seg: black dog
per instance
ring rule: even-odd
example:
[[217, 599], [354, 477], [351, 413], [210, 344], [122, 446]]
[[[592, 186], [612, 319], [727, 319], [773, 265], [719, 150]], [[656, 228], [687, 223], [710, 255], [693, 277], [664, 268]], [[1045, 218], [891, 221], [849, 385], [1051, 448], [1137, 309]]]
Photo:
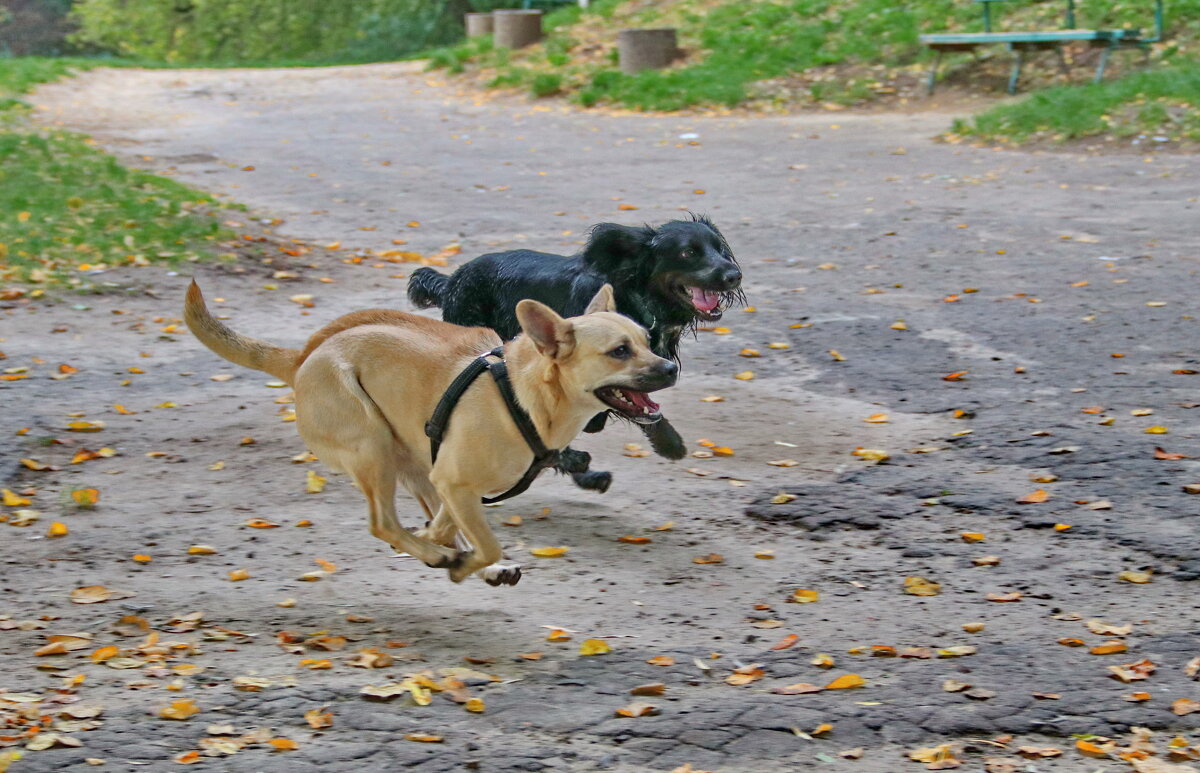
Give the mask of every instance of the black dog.
[[[677, 361], [681, 336], [699, 323], [719, 320], [728, 305], [746, 301], [740, 289], [742, 274], [725, 238], [708, 217], [693, 215], [690, 220], [674, 220], [655, 228], [650, 226], [630, 227], [606, 222], [593, 227], [583, 252], [571, 257], [525, 250], [491, 253], [472, 260], [447, 277], [430, 268], [420, 268], [409, 278], [408, 297], [417, 308], [442, 307], [444, 320], [458, 325], [490, 327], [507, 340], [520, 331], [514, 312], [520, 299], [538, 299], [566, 317], [581, 314], [602, 284], [612, 283], [619, 312], [633, 319], [650, 331], [650, 347], [659, 355]], [[609, 472], [588, 472], [589, 455], [565, 448], [560, 470], [571, 474], [580, 487], [604, 491], [612, 480]], [[656, 453], [672, 460], [684, 457], [687, 446], [666, 419], [642, 427]], [[606, 415], [601, 413], [584, 431], [599, 432], [604, 426]]]

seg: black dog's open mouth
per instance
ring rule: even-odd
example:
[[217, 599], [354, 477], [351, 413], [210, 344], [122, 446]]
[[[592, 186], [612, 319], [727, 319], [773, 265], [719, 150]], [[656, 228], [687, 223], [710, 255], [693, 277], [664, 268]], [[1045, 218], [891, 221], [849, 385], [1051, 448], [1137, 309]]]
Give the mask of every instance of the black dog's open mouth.
[[600, 400], [625, 417], [642, 424], [650, 424], [656, 422], [662, 418], [660, 406], [649, 398], [646, 392], [620, 387], [610, 386], [596, 389], [595, 394]]
[[684, 287], [683, 289], [695, 311], [696, 316], [706, 321], [715, 321], [720, 319], [724, 313], [721, 307], [722, 297], [721, 293], [697, 287]]

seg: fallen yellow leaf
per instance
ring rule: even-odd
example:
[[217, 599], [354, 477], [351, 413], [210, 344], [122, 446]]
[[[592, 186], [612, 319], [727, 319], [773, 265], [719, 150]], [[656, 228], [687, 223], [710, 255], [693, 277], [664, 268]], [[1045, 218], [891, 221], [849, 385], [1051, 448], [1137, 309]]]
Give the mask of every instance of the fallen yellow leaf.
[[1039, 489], [1016, 500], [1018, 504], [1022, 504], [1041, 503], [1047, 501], [1049, 494], [1045, 490]]
[[9, 489], [6, 488], [2, 490], [2, 502], [5, 507], [21, 507], [30, 505], [33, 502], [27, 498], [19, 496]]
[[201, 711], [191, 699], [185, 699], [184, 700], [174, 701], [170, 705], [159, 710], [158, 715], [163, 718], [175, 720], [185, 720]]
[[920, 576], [909, 576], [904, 578], [904, 593], [917, 596], [934, 596], [939, 594], [941, 588], [940, 584], [932, 581]]
[[837, 678], [823, 688], [825, 689], [845, 689], [862, 687], [867, 683], [860, 675], [851, 673], [845, 674]]
[[77, 506], [86, 509], [94, 507], [98, 502], [100, 498], [100, 493], [98, 489], [92, 488], [74, 489], [71, 494], [73, 500]]
[[580, 648], [580, 655], [585, 656], [593, 656], [606, 654], [612, 651], [611, 646], [603, 640], [597, 639], [587, 639], [582, 642]]
[[98, 585], [80, 587], [71, 592], [70, 597], [72, 602], [80, 604], [87, 604], [103, 602], [111, 598], [111, 591], [104, 586]]

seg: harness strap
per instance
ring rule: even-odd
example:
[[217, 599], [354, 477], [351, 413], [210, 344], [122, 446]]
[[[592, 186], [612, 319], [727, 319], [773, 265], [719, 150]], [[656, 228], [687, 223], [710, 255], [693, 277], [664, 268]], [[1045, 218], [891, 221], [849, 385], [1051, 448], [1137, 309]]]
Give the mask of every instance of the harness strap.
[[502, 361], [490, 364], [489, 369], [513, 419], [527, 444], [534, 453], [536, 461], [553, 453], [545, 447], [530, 416], [518, 402], [508, 375], [506, 363]]
[[[537, 477], [545, 468], [557, 465], [560, 451], [548, 449], [544, 444], [530, 416], [518, 402], [509, 378], [502, 347], [497, 348], [475, 359], [455, 378], [441, 398], [430, 420], [425, 424], [425, 431], [430, 440], [432, 461], [436, 462], [439, 448], [448, 426], [450, 417], [460, 398], [480, 374], [486, 370], [490, 371], [512, 419], [534, 455], [531, 465], [519, 481], [510, 489], [494, 497], [482, 497], [483, 503], [490, 504], [510, 498], [526, 491]], [[501, 358], [495, 363], [488, 362], [488, 357]]]
[[473, 360], [449, 385], [436, 407], [432, 416], [425, 426], [425, 434], [430, 438], [432, 462], [436, 462], [440, 445], [446, 431], [451, 414], [460, 398], [479, 375], [490, 367], [486, 357], [489, 355], [502, 356], [502, 347], [497, 348]]

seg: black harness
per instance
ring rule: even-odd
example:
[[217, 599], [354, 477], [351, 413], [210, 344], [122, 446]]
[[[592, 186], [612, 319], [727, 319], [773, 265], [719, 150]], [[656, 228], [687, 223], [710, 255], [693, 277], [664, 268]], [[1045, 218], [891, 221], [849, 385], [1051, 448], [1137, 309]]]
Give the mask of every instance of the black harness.
[[[557, 466], [559, 459], [559, 451], [549, 449], [544, 445], [530, 416], [518, 403], [507, 372], [507, 367], [503, 359], [503, 347], [498, 347], [474, 359], [451, 383], [440, 400], [431, 418], [425, 425], [425, 433], [430, 439], [432, 461], [436, 463], [439, 448], [444, 437], [453, 411], [461, 397], [479, 375], [486, 371], [490, 371], [514, 422], [534, 455], [533, 461], [523, 477], [511, 488], [498, 496], [482, 498], [483, 503], [488, 504], [508, 499], [525, 492], [541, 472], [548, 467]], [[498, 362], [489, 362], [488, 357], [499, 358]]]

